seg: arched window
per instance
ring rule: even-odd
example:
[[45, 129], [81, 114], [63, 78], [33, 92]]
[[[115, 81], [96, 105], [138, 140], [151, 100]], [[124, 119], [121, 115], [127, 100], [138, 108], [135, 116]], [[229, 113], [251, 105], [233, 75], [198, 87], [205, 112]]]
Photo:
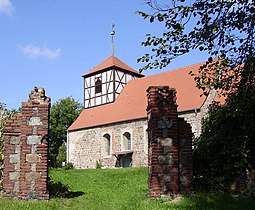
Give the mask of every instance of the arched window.
[[97, 78], [95, 84], [95, 93], [98, 94], [96, 93], [101, 93], [102, 91], [102, 83], [100, 79], [101, 78]]
[[103, 152], [104, 154], [102, 155], [106, 156], [109, 156], [111, 153], [111, 136], [109, 134], [105, 134], [103, 137]]
[[129, 132], [125, 132], [123, 135], [123, 150], [131, 150], [131, 134]]

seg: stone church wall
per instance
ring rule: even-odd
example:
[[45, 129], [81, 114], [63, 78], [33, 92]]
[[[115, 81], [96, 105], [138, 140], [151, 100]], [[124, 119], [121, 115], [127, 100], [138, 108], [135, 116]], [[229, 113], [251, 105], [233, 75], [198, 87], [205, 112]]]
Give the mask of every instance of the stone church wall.
[[96, 166], [96, 160], [100, 160], [100, 156], [101, 152], [100, 143], [101, 135], [100, 128], [93, 128], [95, 129], [90, 129], [72, 132], [69, 132], [68, 136], [67, 149], [67, 161], [73, 163], [75, 167], [79, 169], [84, 168], [95, 168]]
[[197, 110], [193, 110], [184, 112], [180, 112], [178, 113], [178, 117], [183, 118], [190, 124], [192, 129], [192, 134], [193, 132], [194, 136], [199, 136], [201, 134], [202, 120], [202, 114], [200, 110], [201, 109], [195, 109]]
[[[117, 123], [100, 127], [77, 131], [69, 132], [68, 137], [68, 147], [67, 151], [68, 155], [68, 162], [72, 162], [76, 168], [95, 168], [97, 160], [101, 162], [103, 167], [115, 167], [117, 159], [113, 154], [117, 153], [122, 151], [122, 137], [125, 132], [129, 132], [131, 135], [131, 151], [133, 152], [132, 157], [132, 166], [135, 167], [146, 166], [148, 158], [147, 157], [148, 152], [147, 135], [146, 131], [147, 127], [146, 125], [147, 123], [146, 119], [142, 119], [123, 123]], [[103, 136], [108, 133], [111, 137], [111, 153], [108, 157], [103, 154]]]
[[204, 102], [204, 103], [200, 109], [196, 109], [187, 111], [181, 112], [178, 113], [178, 116], [185, 119], [191, 126], [192, 130], [192, 132], [194, 135], [196, 137], [200, 135], [202, 131], [202, 120], [207, 116], [210, 104], [213, 102], [216, 96], [216, 91], [213, 89], [212, 89]]
[[[96, 162], [100, 161], [103, 167], [116, 167], [116, 157], [112, 154], [121, 151], [122, 136], [124, 132], [130, 132], [132, 137], [132, 167], [148, 166], [148, 148], [147, 125], [147, 119], [140, 119], [126, 122], [115, 123], [110, 125], [106, 125], [77, 131], [72, 131], [68, 133], [67, 158], [67, 162], [70, 162], [74, 164], [75, 168], [81, 169], [92, 168], [96, 168]], [[199, 135], [201, 131], [201, 114], [200, 110], [193, 110], [188, 112], [179, 113], [178, 116], [183, 118], [191, 125], [193, 134], [196, 136]], [[111, 136], [111, 155], [107, 156], [103, 155], [103, 136], [108, 133]]]

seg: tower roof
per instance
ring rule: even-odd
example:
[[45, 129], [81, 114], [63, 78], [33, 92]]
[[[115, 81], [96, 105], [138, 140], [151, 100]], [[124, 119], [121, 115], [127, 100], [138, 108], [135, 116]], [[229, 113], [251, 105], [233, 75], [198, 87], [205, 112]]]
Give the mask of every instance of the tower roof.
[[88, 72], [83, 75], [83, 77], [85, 77], [93, 75], [104, 70], [112, 67], [116, 67], [121, 69], [129, 73], [138, 77], [143, 77], [144, 75], [133, 69], [116, 57], [112, 55], [106, 59], [98, 65], [92, 69]]

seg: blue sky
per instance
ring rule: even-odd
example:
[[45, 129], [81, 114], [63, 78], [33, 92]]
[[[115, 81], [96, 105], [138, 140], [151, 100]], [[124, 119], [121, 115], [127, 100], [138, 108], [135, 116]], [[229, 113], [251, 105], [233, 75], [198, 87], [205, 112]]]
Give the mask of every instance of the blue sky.
[[[35, 86], [45, 88], [47, 96], [51, 96], [53, 104], [56, 100], [70, 96], [81, 102], [83, 101], [83, 80], [81, 75], [85, 73], [111, 55], [111, 36], [110, 36], [112, 20], [115, 24], [115, 56], [119, 58], [133, 68], [137, 70], [142, 67], [143, 63], [137, 63], [137, 58], [140, 57], [149, 50], [141, 46], [141, 42], [145, 40], [147, 33], [156, 34], [160, 34], [163, 29], [161, 26], [149, 23], [139, 16], [134, 13], [138, 10], [150, 11], [144, 0], [94, 0], [92, 1], [78, 0], [0, 0], [0, 101], [6, 104], [8, 108], [16, 108], [20, 107], [22, 101], [27, 101], [28, 94]], [[204, 61], [206, 57], [196, 53], [190, 53], [190, 54], [179, 58], [172, 63], [166, 68], [162, 70], [155, 70], [142, 73], [147, 75], [169, 70]]]

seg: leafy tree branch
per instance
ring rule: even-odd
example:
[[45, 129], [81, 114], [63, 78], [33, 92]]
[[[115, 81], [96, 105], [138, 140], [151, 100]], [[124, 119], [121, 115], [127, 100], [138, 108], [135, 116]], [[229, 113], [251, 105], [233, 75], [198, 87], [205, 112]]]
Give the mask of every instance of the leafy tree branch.
[[213, 0], [209, 1], [203, 0], [188, 1], [182, 0], [171, 0], [164, 4], [159, 1], [153, 0], [145, 1], [152, 10], [152, 15], [141, 11], [136, 12], [151, 23], [158, 22], [164, 25], [165, 30], [160, 38], [150, 34], [146, 34], [147, 38], [141, 45], [151, 48], [151, 54], [146, 54], [138, 59], [138, 62], [145, 62], [146, 64], [141, 70], [166, 67], [172, 60], [197, 48], [199, 51], [208, 53], [208, 61], [201, 67], [196, 79], [198, 87], [205, 89], [209, 87], [213, 87], [224, 91], [228, 91], [237, 88], [233, 86], [233, 81], [240, 81], [240, 76], [244, 68], [239, 68], [251, 60], [249, 59], [254, 58], [255, 46], [255, 40], [254, 36], [255, 32], [255, 21], [254, 17], [255, 9], [255, 2], [250, 0], [241, 0], [223, 1]]

